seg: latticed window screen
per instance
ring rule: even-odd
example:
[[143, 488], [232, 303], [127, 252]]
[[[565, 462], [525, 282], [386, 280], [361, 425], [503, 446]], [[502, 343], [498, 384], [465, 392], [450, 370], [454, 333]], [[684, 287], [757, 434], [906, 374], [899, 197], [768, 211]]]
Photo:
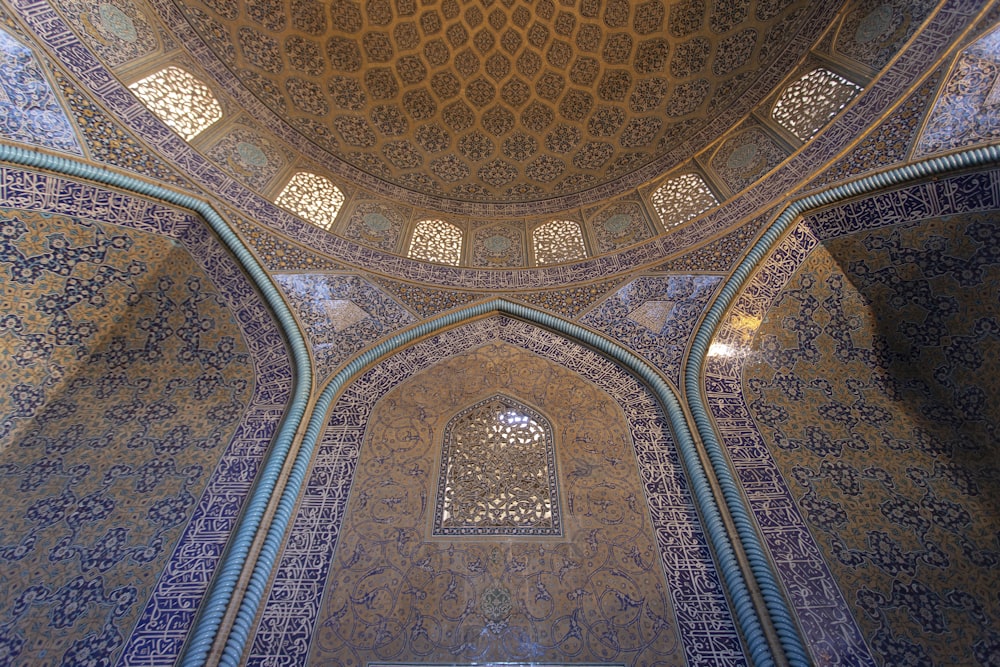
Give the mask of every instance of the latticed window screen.
[[773, 118], [803, 142], [809, 139], [843, 108], [861, 89], [854, 83], [824, 68], [817, 68], [787, 87], [775, 104], [772, 114]]
[[408, 256], [418, 259], [452, 265], [460, 264], [463, 236], [462, 230], [454, 225], [441, 220], [424, 220], [416, 224], [409, 248]]
[[296, 213], [316, 225], [325, 229], [331, 229], [338, 212], [344, 201], [344, 195], [329, 179], [310, 172], [297, 172], [281, 192], [276, 201], [278, 205]]
[[561, 533], [551, 426], [543, 416], [508, 397], [496, 395], [462, 411], [448, 423], [445, 432], [435, 512], [434, 535], [557, 535]]
[[533, 247], [536, 263], [540, 265], [576, 260], [585, 258], [587, 253], [582, 231], [580, 225], [574, 221], [556, 220], [544, 224], [535, 229], [532, 235]]
[[222, 117], [222, 108], [209, 87], [185, 70], [174, 66], [170, 66], [134, 83], [129, 86], [133, 93], [163, 121], [186, 140], [190, 140]]
[[701, 177], [696, 174], [688, 173], [668, 180], [652, 194], [651, 201], [665, 228], [670, 228], [687, 221], [718, 204], [718, 200]]

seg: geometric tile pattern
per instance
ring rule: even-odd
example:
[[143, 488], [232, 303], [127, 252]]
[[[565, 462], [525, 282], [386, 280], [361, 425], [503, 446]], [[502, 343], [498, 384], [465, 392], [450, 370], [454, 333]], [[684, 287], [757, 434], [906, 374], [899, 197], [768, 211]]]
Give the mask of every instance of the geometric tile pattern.
[[[374, 647], [366, 633], [376, 631], [367, 608], [383, 610], [386, 656], [421, 655], [431, 662], [464, 663], [486, 661], [576, 662], [575, 656], [632, 664], [654, 637], [677, 633], [679, 645], [661, 645], [659, 659], [697, 664], [746, 664], [663, 415], [648, 391], [609, 359], [533, 325], [497, 315], [453, 328], [392, 354], [347, 386], [335, 405], [317, 447], [313, 469], [289, 533], [309, 538], [288, 540], [277, 565], [275, 579], [253, 639], [248, 664], [323, 662], [342, 654], [368, 656]], [[425, 543], [421, 493], [411, 485], [433, 483], [434, 461], [445, 421], [464, 407], [501, 389], [543, 408], [547, 417], [569, 429], [566, 441], [556, 441], [556, 452], [565, 500], [564, 520], [572, 524], [599, 519], [600, 529], [580, 531], [574, 543], [544, 542]], [[394, 589], [370, 587], [365, 573], [381, 567], [385, 557], [407, 582]], [[654, 553], [649, 553], [632, 508], [647, 503], [655, 538]], [[643, 491], [616, 502], [613, 496], [636, 482], [625, 482], [630, 461], [636, 461]], [[594, 622], [606, 613], [620, 619], [615, 643], [597, 640], [608, 627]], [[647, 578], [662, 565], [665, 587], [632, 588], [637, 576]], [[616, 489], [588, 486], [599, 467], [616, 480]], [[615, 552], [615, 575], [586, 554]], [[461, 618], [461, 643], [443, 634]], [[579, 394], [560, 390], [565, 382], [578, 382]], [[521, 377], [509, 372], [521, 367], [534, 369]], [[667, 601], [675, 616], [661, 614], [662, 604]], [[361, 482], [362, 476], [375, 474], [381, 482]], [[391, 401], [402, 411], [379, 411]], [[594, 568], [611, 576], [585, 577]], [[628, 534], [634, 545], [618, 542]], [[424, 598], [441, 604], [421, 606]], [[581, 585], [563, 589], [572, 580]]]
[[37, 145], [54, 150], [81, 155], [81, 150], [71, 125], [43, 73], [43, 69], [31, 50], [24, 46], [5, 31], [0, 28], [0, 135], [9, 140]]
[[646, 359], [663, 372], [671, 382], [679, 382], [681, 357], [696, 322], [721, 280], [721, 276], [699, 275], [695, 276], [671, 275], [639, 277], [620, 289], [581, 319], [581, 323], [597, 329]]
[[[690, 121], [701, 128], [742, 95], [758, 98], [793, 61], [785, 51], [800, 55], [809, 43], [798, 34], [818, 28], [807, 20], [827, 7], [773, 4], [767, 12], [747, 12], [745, 7], [720, 9], [711, 22], [698, 15], [678, 33], [668, 32], [668, 2], [615, 0], [607, 9], [594, 2], [570, 11], [549, 1], [532, 9], [500, 3], [473, 9], [454, 3], [417, 9], [380, 0], [370, 3], [349, 3], [333, 12], [300, 12], [289, 22], [278, 4], [259, 3], [247, 16], [215, 1], [187, 3], [181, 8], [191, 26], [245, 87], [258, 89], [258, 97], [288, 128], [317, 125], [333, 136], [322, 142], [333, 157], [412, 192], [487, 202], [530, 201], [552, 193], [571, 194], [614, 182], [681, 142], [682, 137], [668, 133], [674, 123]], [[312, 48], [308, 67], [286, 64], [285, 51], [304, 55], [301, 31], [325, 37]], [[695, 68], [678, 53], [678, 46], [696, 37], [705, 48], [703, 67]], [[329, 72], [336, 72], [332, 85], [328, 85]], [[774, 44], [764, 48], [764, 35]]]
[[415, 321], [414, 317], [383, 292], [358, 276], [321, 274], [277, 274], [274, 278], [289, 301], [290, 307], [303, 324], [311, 347], [319, 380], [325, 378], [339, 365], [362, 349], [371, 345], [392, 332]]
[[[0, 169], [3, 239], [0, 261], [4, 275], [3, 347], [11, 351], [1, 362], [3, 441], [0, 463], [4, 486], [21, 490], [0, 497], [0, 570], [6, 573], [0, 643], [6, 653], [31, 663], [62, 659], [66, 664], [107, 663], [120, 654], [162, 665], [173, 664], [288, 399], [292, 379], [288, 359], [270, 315], [227, 253], [196, 217], [117, 192], [11, 168]], [[44, 570], [41, 581], [28, 573]]]

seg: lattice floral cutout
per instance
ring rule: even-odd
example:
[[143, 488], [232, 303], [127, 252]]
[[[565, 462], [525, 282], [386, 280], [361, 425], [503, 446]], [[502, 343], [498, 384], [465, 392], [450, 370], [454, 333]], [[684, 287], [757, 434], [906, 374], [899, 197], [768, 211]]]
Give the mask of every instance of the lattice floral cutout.
[[652, 204], [665, 228], [671, 228], [689, 220], [703, 212], [717, 205], [718, 201], [703, 179], [696, 174], [690, 173], [668, 180], [651, 195]]
[[329, 179], [310, 172], [298, 172], [292, 178], [279, 195], [276, 201], [278, 205], [296, 213], [313, 224], [325, 229], [331, 229], [344, 200], [344, 194]]
[[587, 254], [582, 230], [579, 224], [572, 221], [557, 220], [548, 222], [535, 229], [532, 235], [533, 248], [536, 264], [541, 265], [570, 261], [585, 258]]
[[423, 220], [416, 224], [411, 241], [408, 254], [412, 258], [445, 264], [456, 265], [460, 263], [463, 238], [462, 230], [454, 225], [441, 220]]
[[845, 106], [862, 89], [854, 83], [824, 68], [817, 68], [790, 85], [785, 90], [775, 104], [772, 113], [773, 118], [803, 142], [807, 141]]
[[505, 396], [495, 395], [464, 410], [453, 418], [446, 426], [435, 510], [433, 535], [561, 535], [561, 530], [551, 424], [541, 414]]
[[134, 83], [129, 86], [130, 90], [165, 123], [173, 129], [186, 140], [190, 140], [222, 117], [222, 108], [209, 87], [188, 72], [178, 67], [170, 66]]

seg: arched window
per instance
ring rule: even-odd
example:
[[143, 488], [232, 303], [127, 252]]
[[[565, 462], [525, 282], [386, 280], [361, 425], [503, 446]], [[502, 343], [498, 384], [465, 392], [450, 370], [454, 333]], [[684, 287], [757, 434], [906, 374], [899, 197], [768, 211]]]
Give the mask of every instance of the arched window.
[[691, 219], [718, 204], [718, 201], [703, 179], [697, 174], [689, 173], [668, 180], [652, 194], [651, 199], [654, 208], [657, 212], [664, 227], [669, 229]]
[[414, 230], [408, 253], [411, 258], [452, 265], [460, 264], [463, 235], [462, 230], [454, 225], [440, 220], [425, 220], [418, 222]]
[[536, 263], [540, 265], [570, 261], [585, 258], [587, 254], [581, 227], [578, 223], [571, 221], [558, 220], [548, 222], [536, 228], [532, 235], [533, 246]]
[[310, 172], [297, 172], [275, 200], [278, 205], [295, 213], [312, 223], [324, 229], [331, 229], [344, 200], [344, 195], [329, 179]]
[[434, 535], [557, 535], [561, 533], [551, 426], [542, 415], [505, 396], [496, 395], [460, 412], [446, 425], [435, 509]]
[[817, 68], [788, 86], [776, 102], [772, 111], [772, 118], [804, 142], [810, 138], [841, 110], [861, 89], [858, 85], [824, 68]]
[[190, 140], [222, 117], [222, 108], [209, 87], [183, 69], [174, 66], [170, 66], [134, 83], [129, 86], [133, 93], [163, 121], [186, 140]]

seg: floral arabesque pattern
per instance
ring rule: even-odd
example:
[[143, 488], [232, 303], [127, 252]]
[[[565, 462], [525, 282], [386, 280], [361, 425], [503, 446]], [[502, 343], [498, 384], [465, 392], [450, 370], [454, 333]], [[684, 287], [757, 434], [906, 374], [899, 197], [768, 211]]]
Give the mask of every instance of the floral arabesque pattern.
[[642, 356], [662, 371], [675, 383], [679, 381], [681, 357], [698, 317], [721, 281], [721, 277], [708, 275], [696, 276], [672, 275], [668, 276], [649, 276], [637, 278], [623, 287], [581, 318], [581, 322], [598, 329]]
[[319, 377], [324, 377], [353, 354], [415, 320], [414, 316], [381, 290], [358, 276], [323, 274], [279, 274], [274, 279], [283, 288], [293, 310], [303, 323], [310, 342]]
[[44, 75], [42, 67], [30, 49], [20, 43], [5, 31], [0, 28], [0, 135], [10, 140], [18, 141], [78, 155], [83, 154], [71, 124]]
[[73, 218], [23, 211], [6, 211], [0, 218], [0, 270], [3, 274], [0, 345], [11, 352], [0, 359], [0, 478], [7, 492], [0, 499], [0, 571], [45, 572], [30, 578], [6, 578], [0, 593], [0, 641], [5, 659], [27, 663], [60, 659], [65, 664], [107, 663], [117, 654], [149, 595], [250, 400], [252, 367], [241, 334], [213, 284], [184, 249], [151, 234]]
[[1000, 277], [1000, 242], [992, 216], [975, 214], [899, 226], [832, 239], [811, 254], [765, 317], [746, 368], [745, 382], [750, 410], [760, 427], [808, 525], [814, 534], [867, 639], [884, 664], [947, 664], [959, 655], [963, 664], [991, 664], [1000, 651], [1000, 603], [992, 593], [1000, 560], [996, 531], [1000, 477], [996, 448], [1000, 399], [987, 387], [1000, 368], [1000, 304], [996, 298]]
[[[363, 661], [374, 652], [385, 662], [398, 662], [408, 653], [423, 662], [469, 662], [474, 660], [582, 662], [599, 653], [601, 661], [636, 663], [642, 651], [667, 664], [746, 664], [664, 420], [652, 396], [626, 372], [588, 349], [532, 325], [496, 316], [443, 332], [386, 358], [349, 386], [334, 407], [316, 453], [310, 479], [281, 558], [248, 662], [252, 666], [280, 660], [302, 665], [311, 646], [311, 661]], [[449, 417], [477, 399], [501, 392], [542, 409], [554, 424], [566, 536], [499, 543], [429, 540], [427, 517], [438, 448], [437, 438]], [[660, 589], [649, 585], [640, 596], [632, 588], [637, 577], [652, 578], [660, 560], [673, 617], [660, 615]], [[643, 529], [646, 502], [657, 546], [649, 556]], [[628, 439], [632, 440], [642, 487], [632, 487]], [[387, 586], [372, 586], [368, 573], [386, 565]], [[670, 639], [672, 623], [681, 641], [675, 653]], [[605, 577], [612, 563], [623, 575]]]

